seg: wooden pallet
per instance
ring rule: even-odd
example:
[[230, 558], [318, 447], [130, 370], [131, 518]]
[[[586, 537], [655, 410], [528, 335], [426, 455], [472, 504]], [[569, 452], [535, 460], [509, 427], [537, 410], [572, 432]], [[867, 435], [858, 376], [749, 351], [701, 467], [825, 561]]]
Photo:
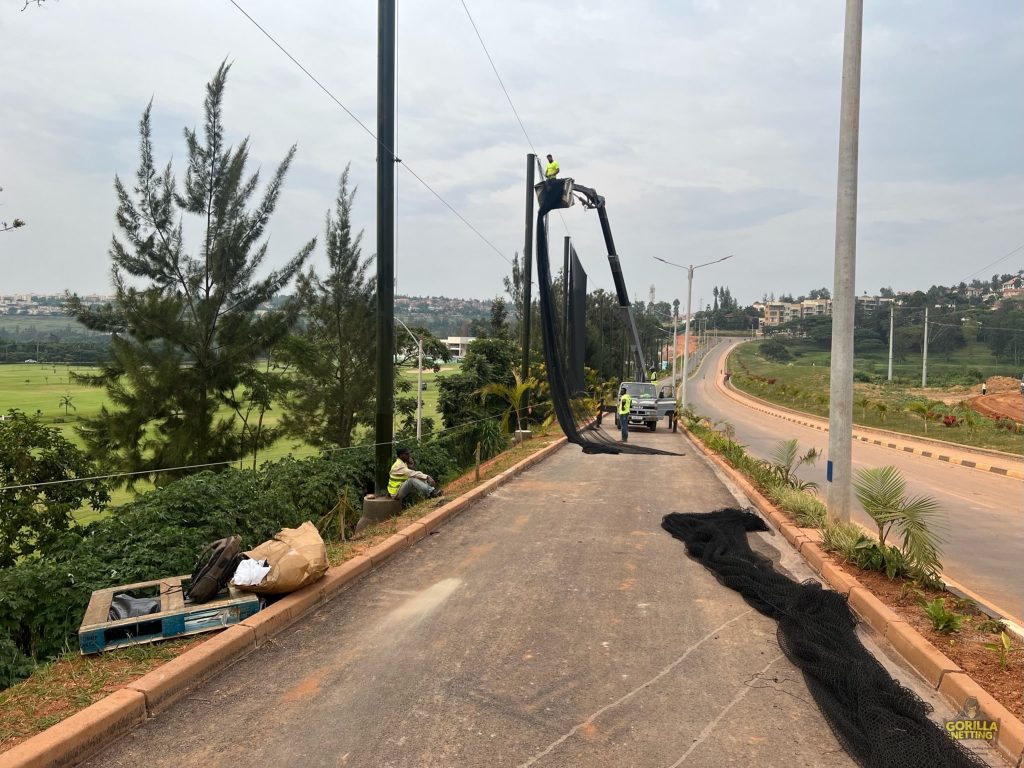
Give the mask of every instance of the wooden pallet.
[[[258, 596], [231, 589], [214, 600], [199, 605], [185, 599], [182, 584], [191, 578], [185, 575], [98, 590], [93, 593], [78, 633], [81, 654], [91, 654], [131, 645], [149, 643], [165, 639], [211, 631], [238, 623], [256, 613], [260, 608]], [[135, 590], [153, 592], [155, 587], [159, 589], [161, 612], [115, 621], [108, 621], [110, 607], [114, 595]]]

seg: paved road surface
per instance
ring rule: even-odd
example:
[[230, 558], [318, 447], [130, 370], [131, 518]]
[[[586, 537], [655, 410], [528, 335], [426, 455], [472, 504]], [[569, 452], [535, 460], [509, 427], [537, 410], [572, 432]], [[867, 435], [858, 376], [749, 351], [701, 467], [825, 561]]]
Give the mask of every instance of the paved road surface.
[[[634, 440], [687, 451], [684, 457], [586, 456], [572, 446], [562, 450], [383, 566], [326, 605], [88, 763], [93, 768], [236, 768], [240, 766], [510, 767], [745, 766], [853, 766], [822, 719], [801, 678], [778, 649], [775, 626], [685, 556], [683, 546], [659, 528], [664, 511], [706, 511], [736, 502], [708, 464], [679, 434], [636, 434]], [[778, 536], [758, 534], [754, 545], [767, 554], [789, 546]], [[797, 556], [786, 554], [781, 562], [801, 579], [810, 575]], [[952, 715], [939, 701], [937, 718]], [[935, 692], [918, 691], [935, 703]]]
[[[951, 577], [1020, 618], [1024, 615], [1024, 484], [1019, 480], [962, 467], [857, 441], [853, 443], [853, 470], [864, 467], [894, 465], [903, 472], [911, 495], [927, 494], [938, 499], [947, 515], [948, 528], [943, 560], [944, 570]], [[814, 445], [824, 452], [817, 466], [800, 472], [802, 479], [816, 481], [823, 490], [829, 434], [744, 407], [718, 392], [714, 378], [723, 367], [721, 361], [728, 345], [723, 344], [710, 352], [702, 367], [688, 383], [688, 400], [697, 412], [714, 420], [725, 419], [735, 427], [738, 441], [757, 457], [767, 459], [780, 439], [797, 438], [803, 450]], [[855, 518], [868, 526], [872, 522], [854, 499]]]

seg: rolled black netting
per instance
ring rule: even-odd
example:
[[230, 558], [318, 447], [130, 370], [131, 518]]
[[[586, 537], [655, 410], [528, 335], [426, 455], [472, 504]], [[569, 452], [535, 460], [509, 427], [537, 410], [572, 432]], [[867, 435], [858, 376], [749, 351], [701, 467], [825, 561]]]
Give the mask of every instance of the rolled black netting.
[[552, 184], [545, 187], [539, 204], [536, 234], [536, 245], [538, 280], [540, 298], [542, 342], [550, 393], [557, 419], [569, 442], [580, 445], [584, 453], [680, 455], [674, 452], [628, 443], [617, 442], [600, 429], [585, 429], [593, 421], [597, 414], [586, 409], [581, 398], [573, 398], [570, 388], [554, 312], [551, 275], [547, 245], [545, 216], [558, 205], [562, 190], [561, 185]]
[[759, 612], [778, 621], [777, 637], [784, 653], [802, 673], [812, 695], [837, 738], [853, 759], [866, 768], [983, 768], [987, 764], [951, 738], [927, 717], [933, 708], [893, 678], [864, 647], [855, 633], [856, 621], [843, 596], [812, 581], [799, 583], [776, 571], [770, 559], [751, 550], [746, 532], [769, 530], [762, 520], [750, 511], [728, 508], [702, 514], [670, 514], [663, 517], [662, 527], [685, 544], [688, 553]]

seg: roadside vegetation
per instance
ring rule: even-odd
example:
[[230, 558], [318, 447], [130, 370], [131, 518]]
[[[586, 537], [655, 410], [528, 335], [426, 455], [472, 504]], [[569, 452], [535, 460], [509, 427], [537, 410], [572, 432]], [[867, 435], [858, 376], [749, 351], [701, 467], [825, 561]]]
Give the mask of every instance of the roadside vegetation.
[[689, 410], [681, 421], [692, 436], [744, 475], [759, 492], [795, 522], [819, 539], [824, 550], [839, 564], [980, 683], [991, 694], [1018, 717], [1024, 718], [1024, 702], [1021, 698], [1019, 681], [1024, 673], [1024, 642], [970, 601], [948, 591], [941, 580], [942, 546], [945, 536], [943, 511], [930, 496], [908, 497], [902, 476], [893, 466], [858, 470], [854, 484], [856, 496], [875, 526], [874, 532], [855, 523], [830, 521], [826, 507], [812, 485], [802, 484], [791, 475], [798, 461], [814, 462], [814, 449], [801, 454], [796, 440], [780, 441], [768, 462], [752, 457], [734, 438], [734, 430], [725, 422], [712, 423]]
[[[947, 360], [929, 361], [929, 382], [945, 385], [922, 390], [903, 372], [890, 383], [885, 380], [887, 362], [880, 352], [855, 358], [853, 415], [854, 424], [1024, 455], [1024, 425], [1006, 418], [994, 419], [982, 415], [971, 407], [970, 398], [978, 394], [980, 383], [990, 376], [1006, 375], [1011, 366], [997, 362], [978, 344], [967, 349], [951, 352]], [[731, 381], [742, 391], [784, 407], [827, 418], [829, 405], [829, 354], [807, 339], [773, 339], [740, 346], [730, 356]], [[918, 366], [916, 384], [920, 385], [920, 370]]]

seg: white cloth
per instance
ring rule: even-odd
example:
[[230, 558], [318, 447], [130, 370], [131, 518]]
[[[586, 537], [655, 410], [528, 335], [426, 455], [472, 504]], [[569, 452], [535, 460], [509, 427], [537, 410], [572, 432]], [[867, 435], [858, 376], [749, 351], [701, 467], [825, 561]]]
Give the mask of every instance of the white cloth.
[[232, 581], [235, 585], [254, 586], [259, 585], [271, 570], [270, 566], [266, 564], [266, 561], [261, 561], [250, 559], [243, 559], [236, 568]]

